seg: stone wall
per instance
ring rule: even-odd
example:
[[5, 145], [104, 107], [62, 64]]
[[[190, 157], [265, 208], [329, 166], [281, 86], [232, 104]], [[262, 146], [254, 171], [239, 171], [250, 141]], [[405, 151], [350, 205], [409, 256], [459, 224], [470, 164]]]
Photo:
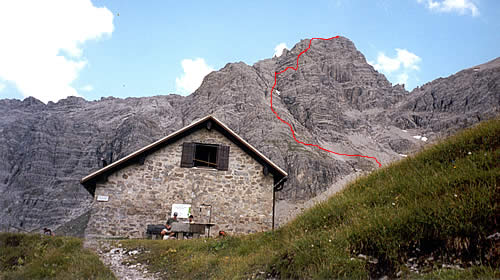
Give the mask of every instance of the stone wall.
[[[144, 237], [147, 224], [163, 224], [171, 213], [171, 206], [176, 203], [191, 204], [195, 222], [208, 222], [208, 209], [200, 204], [212, 204], [211, 222], [217, 224], [210, 230], [213, 237], [220, 229], [230, 233], [239, 234], [270, 230], [272, 226], [272, 198], [273, 178], [272, 174], [264, 176], [261, 165], [232, 142], [215, 130], [201, 129], [163, 148], [148, 156], [143, 165], [133, 164], [110, 175], [107, 181], [97, 184], [91, 215], [86, 231], [86, 237], [124, 237], [139, 238]], [[230, 146], [229, 163], [229, 171], [220, 171], [215, 169], [202, 167], [184, 168], [180, 167], [183, 142], [197, 142], [211, 144], [222, 144]], [[109, 196], [109, 201], [103, 202], [95, 200], [99, 194]]]

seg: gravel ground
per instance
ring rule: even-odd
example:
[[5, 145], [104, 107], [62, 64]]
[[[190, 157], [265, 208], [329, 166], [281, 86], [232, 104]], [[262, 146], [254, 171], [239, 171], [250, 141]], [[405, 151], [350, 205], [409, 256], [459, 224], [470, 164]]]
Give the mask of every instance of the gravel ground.
[[152, 280], [159, 279], [159, 277], [155, 277], [152, 273], [147, 271], [147, 266], [139, 263], [135, 264], [128, 263], [132, 256], [141, 253], [139, 250], [133, 250], [129, 251], [121, 247], [121, 244], [112, 241], [94, 240], [86, 239], [84, 245], [85, 247], [94, 250], [99, 256], [102, 262], [111, 269], [117, 279], [130, 280]]

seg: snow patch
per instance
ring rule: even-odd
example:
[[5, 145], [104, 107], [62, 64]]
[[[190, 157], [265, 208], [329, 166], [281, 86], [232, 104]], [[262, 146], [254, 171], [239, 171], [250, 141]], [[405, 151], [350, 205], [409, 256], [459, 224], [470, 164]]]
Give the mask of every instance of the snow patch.
[[427, 137], [423, 136], [422, 136], [416, 135], [418, 136], [414, 136], [412, 137], [418, 140], [420, 140], [425, 142], [429, 139]]
[[403, 154], [399, 154], [399, 156], [403, 157], [407, 157], [407, 155]]

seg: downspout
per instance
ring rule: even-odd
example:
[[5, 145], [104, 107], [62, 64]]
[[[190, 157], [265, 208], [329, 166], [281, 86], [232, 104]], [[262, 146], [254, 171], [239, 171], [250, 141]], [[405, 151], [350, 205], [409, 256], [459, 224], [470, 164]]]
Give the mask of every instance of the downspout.
[[[282, 182], [283, 184], [287, 179], [289, 177], [285, 176], [279, 181], [275, 184], [273, 186], [273, 197], [272, 222], [272, 231], [274, 231], [275, 223], [275, 194], [277, 191], [281, 191], [283, 188]], [[280, 185], [281, 183], [281, 187]]]

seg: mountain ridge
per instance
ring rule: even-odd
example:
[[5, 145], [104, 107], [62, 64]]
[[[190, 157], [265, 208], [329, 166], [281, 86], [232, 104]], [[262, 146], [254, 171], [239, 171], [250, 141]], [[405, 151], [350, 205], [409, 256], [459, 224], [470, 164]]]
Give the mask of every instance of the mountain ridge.
[[[331, 155], [314, 148], [301, 145], [294, 141], [287, 126], [278, 121], [270, 109], [270, 90], [274, 81], [273, 73], [295, 64], [298, 53], [307, 47], [308, 40], [303, 40], [280, 56], [258, 61], [251, 66], [243, 63], [228, 63], [222, 68], [207, 75], [198, 89], [188, 96], [168, 95], [125, 99], [110, 97], [95, 101], [87, 101], [82, 98], [72, 97], [45, 104], [31, 97], [24, 100], [0, 100], [0, 192], [3, 198], [0, 202], [0, 230], [10, 230], [14, 227], [30, 231], [42, 225], [56, 227], [83, 214], [89, 209], [91, 198], [77, 180], [99, 168], [99, 158], [104, 157], [110, 163], [208, 114], [213, 114], [290, 174], [287, 186], [277, 197], [282, 200], [299, 203], [317, 195], [342, 178], [359, 171], [369, 171], [378, 167], [374, 161]], [[300, 57], [298, 71], [288, 71], [280, 75], [277, 85], [280, 95], [273, 95], [273, 107], [283, 119], [291, 123], [299, 139], [308, 143], [316, 143], [330, 150], [351, 154], [364, 154], [377, 157], [384, 166], [419, 148], [426, 143], [412, 136], [425, 136], [432, 140], [442, 134], [447, 134], [498, 114], [500, 106], [499, 87], [500, 67], [478, 71], [461, 71], [444, 79], [436, 80], [410, 92], [406, 91], [401, 85], [393, 85], [370, 65], [349, 39], [342, 37], [329, 41], [313, 41], [310, 50]]]

